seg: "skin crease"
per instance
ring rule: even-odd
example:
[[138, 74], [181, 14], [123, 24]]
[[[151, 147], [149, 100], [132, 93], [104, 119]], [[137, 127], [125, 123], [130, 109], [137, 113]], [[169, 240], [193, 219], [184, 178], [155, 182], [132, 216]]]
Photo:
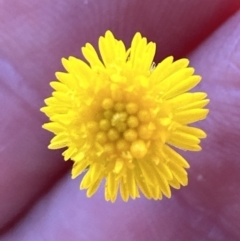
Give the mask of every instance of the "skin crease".
[[[46, 148], [52, 135], [40, 128], [47, 119], [39, 111], [44, 99], [52, 93], [48, 84], [54, 77], [54, 71], [63, 70], [60, 61], [60, 57], [72, 55], [82, 57], [78, 49], [88, 41], [96, 45], [98, 37], [108, 29], [112, 29], [116, 37], [128, 43], [135, 32], [139, 31], [150, 40], [157, 43], [156, 63], [169, 54], [177, 58], [184, 56], [219, 26], [240, 7], [239, 1], [201, 1], [152, 1], [141, 3], [137, 0], [69, 1], [39, 1], [29, 0], [24, 2], [0, 0], [0, 118], [1, 122], [0, 131], [0, 228], [6, 233], [0, 236], [0, 241], [30, 240], [160, 240], [204, 240], [240, 240], [240, 209], [239, 205], [240, 195], [238, 184], [240, 180], [238, 172], [240, 165], [238, 161], [239, 139], [239, 111], [240, 39], [239, 12], [190, 55], [192, 66], [203, 76], [203, 80], [198, 88], [208, 93], [211, 100], [209, 107], [211, 111], [209, 118], [200, 124], [208, 134], [208, 138], [202, 142], [203, 151], [199, 153], [184, 153], [191, 166], [189, 173], [189, 185], [179, 191], [173, 191], [173, 197], [169, 200], [165, 198], [161, 202], [149, 201], [143, 198], [125, 204], [119, 200], [114, 205], [103, 200], [103, 190], [99, 190], [92, 199], [86, 199], [84, 191], [78, 191], [79, 179], [72, 181], [68, 170], [69, 166], [62, 161], [61, 151], [50, 151]], [[13, 220], [17, 221], [13, 227]], [[66, 177], [62, 175], [67, 171]], [[31, 211], [26, 213], [34, 205]]]

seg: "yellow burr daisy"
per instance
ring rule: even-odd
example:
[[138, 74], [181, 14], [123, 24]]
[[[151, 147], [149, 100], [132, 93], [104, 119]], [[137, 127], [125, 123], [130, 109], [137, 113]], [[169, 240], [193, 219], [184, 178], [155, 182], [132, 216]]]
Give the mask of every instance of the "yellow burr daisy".
[[156, 65], [152, 62], [157, 48], [154, 42], [148, 42], [140, 33], [136, 33], [128, 50], [122, 41], [117, 40], [111, 32], [107, 31], [104, 37], [99, 37], [99, 46], [100, 58], [92, 45], [88, 43], [82, 48], [82, 53], [88, 63], [73, 57], [61, 60], [67, 73], [56, 72], [57, 81], [49, 83], [54, 90], [51, 97], [45, 100], [46, 106], [40, 109], [49, 117], [50, 122], [42, 126], [55, 134], [48, 148], [53, 149], [65, 148], [63, 155], [65, 160], [73, 160], [72, 179], [83, 173], [85, 173], [80, 185], [80, 189], [87, 189], [87, 197], [92, 196], [97, 190], [104, 179], [105, 183], [105, 199], [114, 202], [119, 192], [124, 201], [140, 197], [141, 193], [149, 199], [162, 199], [163, 195], [169, 198], [171, 194], [170, 186], [177, 189], [188, 184], [188, 179], [186, 170], [189, 166], [188, 162], [179, 154], [175, 150], [175, 148], [191, 151], [201, 151], [200, 139], [207, 137], [205, 132], [198, 128], [191, 126], [194, 122], [204, 119], [208, 113], [208, 109], [203, 108], [208, 104], [207, 94], [203, 92], [187, 92], [199, 83], [202, 78], [198, 75], [194, 75], [194, 68], [188, 67], [189, 59], [182, 59], [174, 61], [172, 55]]

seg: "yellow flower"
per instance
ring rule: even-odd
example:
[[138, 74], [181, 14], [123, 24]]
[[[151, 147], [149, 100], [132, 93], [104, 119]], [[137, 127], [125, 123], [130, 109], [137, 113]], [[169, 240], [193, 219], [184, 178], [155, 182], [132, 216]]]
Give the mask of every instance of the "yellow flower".
[[61, 60], [68, 73], [55, 73], [58, 80], [50, 83], [54, 91], [51, 97], [45, 100], [46, 106], [41, 109], [51, 120], [42, 127], [56, 134], [49, 145], [49, 149], [68, 148], [63, 152], [64, 160], [73, 160], [72, 179], [85, 172], [80, 188], [87, 189], [87, 197], [92, 196], [97, 190], [102, 180], [105, 179], [105, 199], [115, 202], [119, 188], [121, 196], [125, 202], [130, 198], [134, 199], [140, 196], [140, 192], [150, 199], [162, 199], [163, 195], [170, 197], [171, 193], [170, 186], [179, 190], [180, 185], [186, 186], [188, 182], [186, 168], [190, 167], [185, 159], [175, 151], [173, 147], [191, 151], [200, 151], [200, 139], [206, 137], [205, 131], [189, 125], [206, 117], [208, 110], [203, 108], [209, 103], [206, 93], [200, 92], [191, 93], [187, 92], [200, 82], [201, 77], [193, 74], [195, 69], [188, 67], [189, 61], [185, 59], [181, 59], [174, 62], [171, 56], [165, 59], [156, 66], [153, 63], [156, 47], [155, 43], [147, 43], [147, 39], [142, 37], [140, 33], [136, 33], [129, 49], [126, 49], [122, 41], [116, 40], [111, 32], [107, 31], [104, 37], [99, 38], [100, 59], [92, 45], [88, 43], [82, 48], [82, 52], [88, 64], [74, 57]]

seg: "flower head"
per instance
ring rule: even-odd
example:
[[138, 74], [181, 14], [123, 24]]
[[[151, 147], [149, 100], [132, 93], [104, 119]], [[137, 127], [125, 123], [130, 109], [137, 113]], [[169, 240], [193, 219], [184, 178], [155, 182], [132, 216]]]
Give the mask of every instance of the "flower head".
[[186, 186], [188, 182], [186, 168], [190, 167], [185, 159], [175, 151], [175, 147], [185, 150], [194, 151], [201, 151], [200, 139], [207, 136], [201, 129], [191, 126], [191, 124], [206, 117], [208, 110], [203, 108], [209, 103], [206, 93], [200, 92], [191, 93], [187, 92], [200, 82], [201, 77], [194, 74], [194, 68], [188, 67], [189, 61], [185, 59], [181, 59], [174, 62], [172, 57], [168, 57], [155, 66], [153, 60], [156, 49], [155, 43], [148, 43], [146, 38], [142, 37], [140, 33], [136, 33], [129, 49], [126, 49], [122, 41], [117, 40], [109, 30], [104, 37], [99, 38], [100, 59], [92, 45], [88, 43], [82, 48], [82, 52], [88, 64], [74, 57], [61, 60], [68, 73], [55, 73], [58, 80], [50, 83], [54, 91], [51, 97], [45, 100], [46, 106], [41, 109], [49, 118], [50, 122], [42, 126], [55, 134], [49, 146], [50, 149], [67, 148], [63, 153], [64, 159], [73, 161], [72, 176], [74, 178], [86, 171], [80, 185], [80, 189], [87, 189], [87, 197], [92, 196], [97, 190], [102, 180], [106, 180], [105, 185], [105, 200], [115, 201], [119, 188], [122, 199], [127, 201], [130, 197], [134, 199], [140, 196], [140, 192], [150, 199], [161, 199], [163, 195], [171, 197], [170, 186], [179, 190], [180, 185]]

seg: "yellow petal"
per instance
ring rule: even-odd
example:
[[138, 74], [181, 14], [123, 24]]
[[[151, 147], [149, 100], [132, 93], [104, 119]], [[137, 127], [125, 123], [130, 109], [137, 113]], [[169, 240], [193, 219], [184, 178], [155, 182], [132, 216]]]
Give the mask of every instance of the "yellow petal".
[[114, 202], [116, 200], [118, 188], [118, 182], [115, 177], [115, 175], [111, 172], [110, 172], [107, 177], [105, 186], [106, 184], [108, 194], [111, 201], [112, 202]]
[[207, 94], [203, 92], [198, 92], [194, 93], [184, 93], [168, 100], [167, 99], [167, 103], [171, 105], [174, 110], [176, 109], [180, 109], [185, 108], [185, 106], [196, 102], [201, 101], [207, 97]]
[[52, 132], [56, 134], [57, 134], [63, 131], [64, 129], [64, 128], [61, 124], [54, 122], [51, 122], [43, 124], [42, 128], [43, 126], [43, 128]]
[[163, 151], [166, 155], [165, 157], [167, 162], [172, 161], [173, 161], [179, 165], [185, 168], [189, 168], [190, 167], [187, 161], [179, 154], [170, 147], [166, 145], [163, 147]]
[[169, 185], [176, 189], [180, 189], [181, 186], [179, 182], [175, 177], [175, 175], [173, 179], [168, 181]]
[[129, 190], [127, 184], [122, 181], [120, 185], [120, 193], [122, 197], [122, 198], [126, 203], [128, 201], [129, 197]]
[[206, 134], [203, 130], [200, 129], [195, 127], [186, 126], [182, 126], [177, 129], [178, 132], [182, 132], [196, 137], [199, 138], [206, 138], [207, 135]]
[[65, 85], [61, 83], [56, 81], [52, 81], [51, 83], [50, 81], [50, 86], [57, 91], [63, 92], [67, 92], [69, 90], [66, 85]]
[[51, 140], [50, 146], [49, 144], [48, 148], [51, 149], [57, 149], [62, 148], [67, 146], [69, 142], [68, 137], [65, 133], [61, 133], [57, 135]]
[[[181, 94], [191, 89], [197, 85], [200, 82], [201, 78], [199, 75], [190, 76], [191, 71], [192, 73], [192, 68], [187, 68], [190, 70], [185, 72], [184, 69], [181, 74], [179, 72], [179, 77], [177, 72], [176, 75], [174, 78], [171, 75], [172, 80], [171, 87], [163, 94], [162, 98], [169, 99]], [[176, 80], [179, 80], [177, 84]]]
[[201, 120], [205, 118], [209, 112], [209, 110], [207, 109], [190, 109], [192, 110], [187, 110], [179, 112], [175, 114], [174, 118], [176, 121], [177, 122], [183, 124], [188, 124]]
[[89, 164], [89, 162], [85, 160], [81, 160], [83, 161], [75, 162], [74, 163], [72, 170], [72, 179], [74, 179], [78, 176], [85, 170], [86, 170], [86, 169]]
[[134, 199], [137, 197], [139, 197], [138, 188], [137, 190], [136, 182], [134, 176], [133, 171], [129, 171], [127, 172], [126, 183], [127, 187], [129, 191], [129, 195]]
[[158, 183], [158, 181], [155, 175], [154, 174], [153, 169], [154, 171], [154, 167], [147, 163], [142, 162], [144, 161], [139, 161], [138, 165], [139, 165], [141, 171], [145, 181], [148, 184], [150, 184], [154, 186]]
[[97, 179], [95, 183], [94, 183], [90, 186], [89, 187], [87, 191], [87, 197], [90, 197], [95, 194], [95, 193], [98, 189], [101, 183], [102, 179], [100, 178], [98, 179]]
[[87, 43], [85, 47], [82, 48], [82, 51], [83, 55], [89, 63], [91, 66], [92, 67], [97, 67], [104, 68], [104, 67], [97, 54], [95, 50], [91, 44]]
[[77, 148], [75, 147], [69, 147], [69, 148], [61, 154], [64, 156], [64, 160], [67, 161], [68, 160], [77, 153]]
[[187, 174], [185, 170], [185, 169], [177, 165], [173, 162], [169, 162], [168, 165], [172, 171], [173, 175], [174, 175], [181, 185], [186, 186], [188, 183], [188, 179]]

